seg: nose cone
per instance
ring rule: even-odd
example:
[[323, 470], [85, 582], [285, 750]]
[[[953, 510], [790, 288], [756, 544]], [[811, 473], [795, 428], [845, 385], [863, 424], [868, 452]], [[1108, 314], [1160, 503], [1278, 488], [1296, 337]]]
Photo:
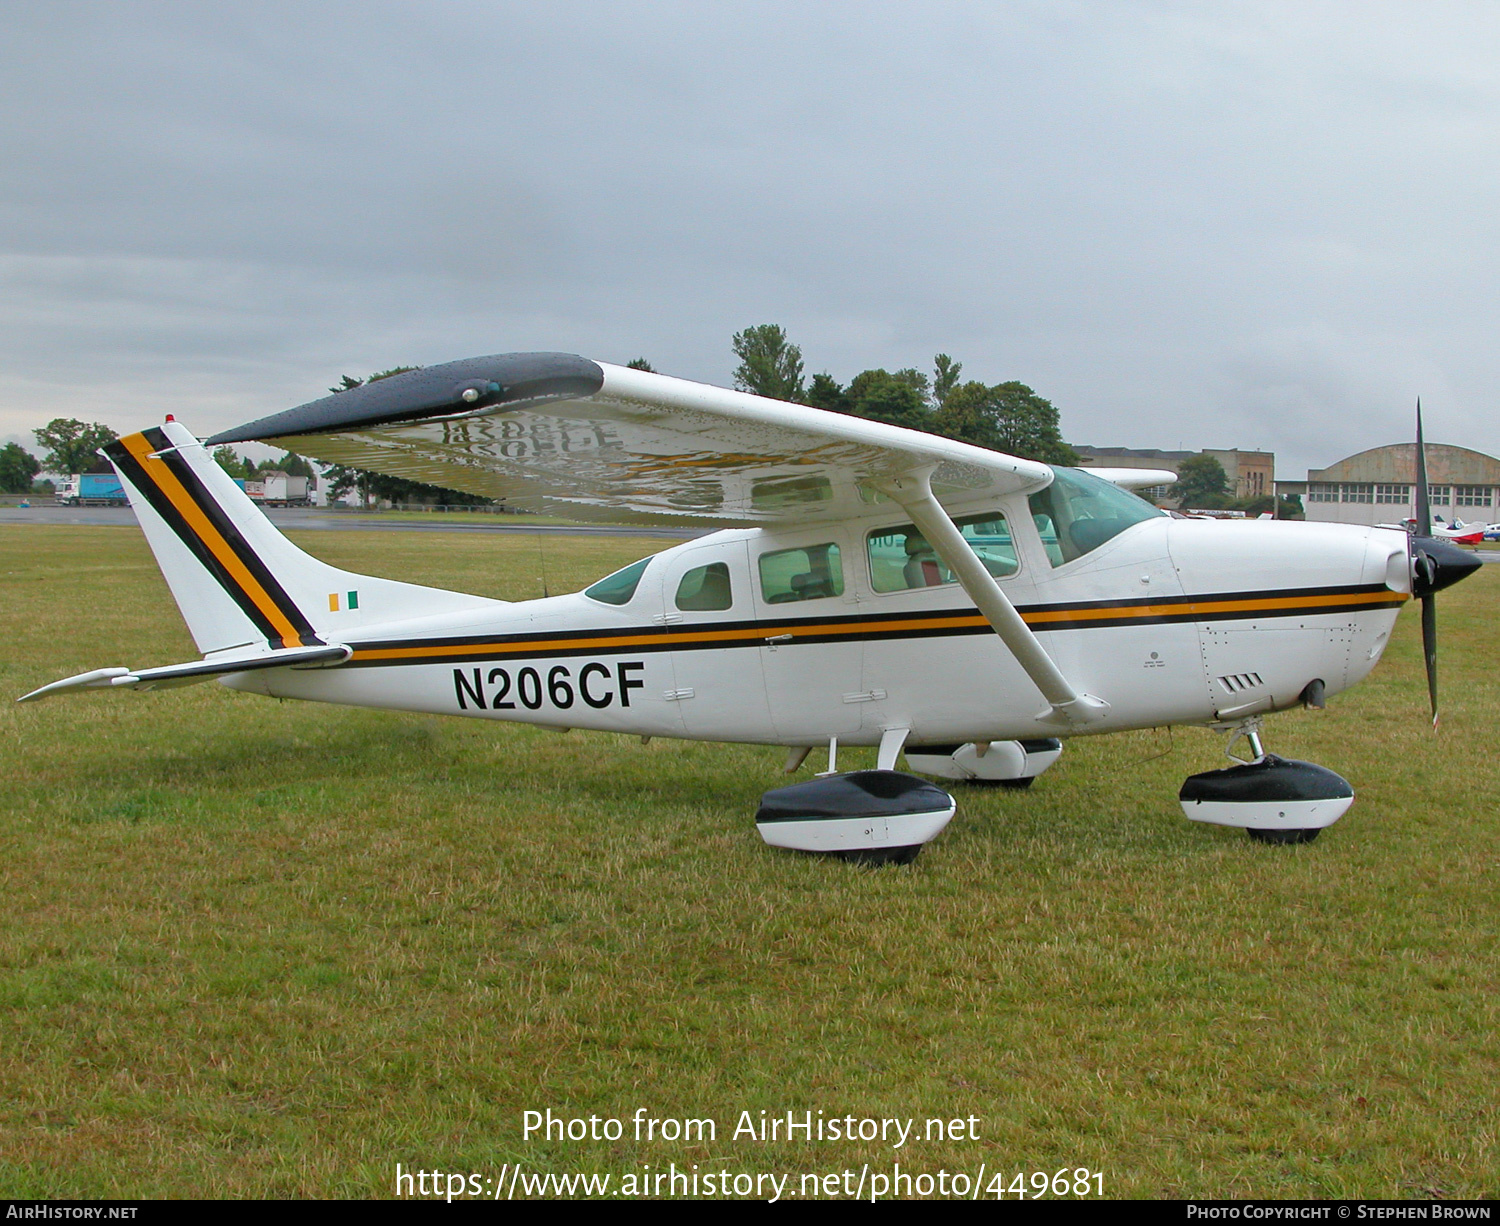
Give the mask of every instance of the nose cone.
[[1413, 569], [1413, 596], [1421, 597], [1451, 586], [1469, 576], [1483, 564], [1478, 557], [1446, 541], [1430, 537], [1414, 537], [1412, 541]]

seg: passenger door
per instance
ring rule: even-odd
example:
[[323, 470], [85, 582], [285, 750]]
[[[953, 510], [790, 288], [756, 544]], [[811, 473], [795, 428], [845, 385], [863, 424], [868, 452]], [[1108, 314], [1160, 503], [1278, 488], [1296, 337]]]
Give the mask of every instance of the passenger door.
[[762, 662], [772, 719], [781, 741], [817, 746], [832, 737], [849, 738], [860, 732], [862, 705], [869, 697], [860, 693], [863, 646], [852, 618], [859, 610], [855, 586], [857, 574], [844, 541], [823, 536], [792, 545], [765, 543], [757, 546], [752, 562], [756, 609], [760, 620]]
[[748, 546], [743, 540], [688, 549], [671, 557], [662, 574], [662, 612], [656, 617], [669, 631], [675, 688], [667, 697], [679, 704], [687, 736], [692, 738], [733, 741], [774, 741], [775, 735], [768, 708], [751, 588]]

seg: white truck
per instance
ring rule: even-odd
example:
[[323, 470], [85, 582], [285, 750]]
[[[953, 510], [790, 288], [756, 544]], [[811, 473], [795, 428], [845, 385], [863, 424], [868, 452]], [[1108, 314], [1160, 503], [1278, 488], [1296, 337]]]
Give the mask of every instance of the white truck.
[[245, 493], [255, 502], [263, 506], [280, 507], [311, 505], [311, 483], [308, 477], [293, 475], [270, 469], [257, 477], [244, 482]]

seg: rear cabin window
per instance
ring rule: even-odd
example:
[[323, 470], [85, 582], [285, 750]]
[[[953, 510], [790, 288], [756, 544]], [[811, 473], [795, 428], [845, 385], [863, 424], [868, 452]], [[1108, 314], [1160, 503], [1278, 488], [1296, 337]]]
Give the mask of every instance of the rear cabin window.
[[845, 591], [838, 544], [828, 543], [762, 554], [759, 559], [759, 571], [763, 600], [769, 604], [785, 603], [839, 596]]
[[[872, 531], [867, 538], [867, 551], [873, 588], [879, 594], [954, 584], [957, 580], [921, 532], [911, 523]], [[1016, 573], [1018, 566], [1015, 546], [1005, 516], [992, 512], [955, 521], [970, 546], [992, 576], [1002, 578]]]
[[584, 596], [611, 605], [623, 606], [633, 598], [641, 578], [651, 559], [647, 558], [639, 561], [602, 579], [584, 590]]
[[732, 593], [728, 565], [721, 561], [692, 569], [684, 574], [679, 584], [675, 598], [676, 608], [685, 611], [720, 611], [729, 609], [732, 604]]
[[1029, 507], [1052, 566], [1058, 567], [1090, 552], [1135, 524], [1167, 514], [1139, 497], [1097, 476], [1075, 468], [1054, 467], [1054, 481], [1048, 487], [1029, 496]]

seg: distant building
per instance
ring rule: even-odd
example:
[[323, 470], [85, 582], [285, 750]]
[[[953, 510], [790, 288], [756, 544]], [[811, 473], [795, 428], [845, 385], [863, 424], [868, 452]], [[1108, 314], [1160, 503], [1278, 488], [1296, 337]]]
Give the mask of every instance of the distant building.
[[[1363, 451], [1320, 470], [1309, 470], [1306, 482], [1277, 482], [1277, 493], [1301, 495], [1307, 520], [1369, 525], [1398, 522], [1413, 517], [1416, 475], [1415, 444], [1397, 443]], [[1500, 460], [1468, 448], [1428, 443], [1425, 448], [1431, 510], [1446, 521], [1489, 522], [1497, 519], [1496, 508], [1500, 501]]]
[[[1235, 499], [1255, 498], [1271, 493], [1275, 487], [1274, 470], [1274, 453], [1233, 449], [1205, 449], [1201, 452], [1073, 445], [1082, 458], [1084, 467], [1147, 468], [1177, 471], [1185, 460], [1199, 454], [1211, 456], [1219, 461], [1229, 481], [1229, 496]], [[1137, 491], [1160, 505], [1175, 507], [1177, 503], [1167, 496], [1167, 485]]]

